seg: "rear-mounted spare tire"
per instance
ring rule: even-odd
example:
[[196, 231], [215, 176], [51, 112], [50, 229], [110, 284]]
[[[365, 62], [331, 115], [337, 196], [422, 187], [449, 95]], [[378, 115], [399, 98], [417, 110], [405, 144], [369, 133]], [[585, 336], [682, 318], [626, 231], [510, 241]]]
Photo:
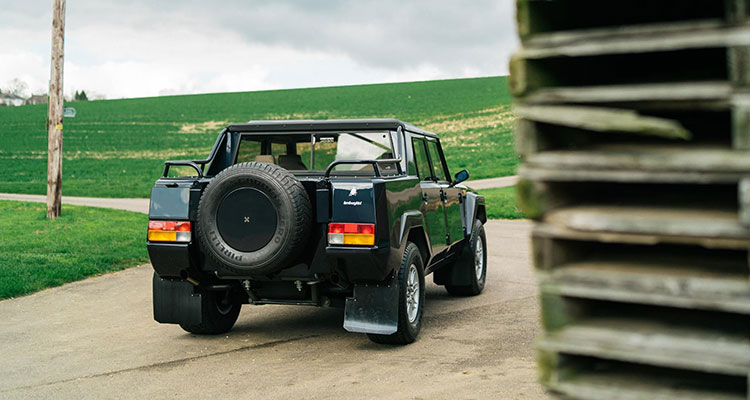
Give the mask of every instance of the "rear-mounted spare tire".
[[273, 273], [286, 267], [304, 247], [310, 231], [312, 212], [310, 200], [301, 183], [288, 171], [275, 165], [258, 162], [248, 162], [235, 165], [220, 172], [206, 187], [199, 203], [197, 232], [202, 249], [215, 260], [230, 270], [242, 275], [257, 275]]

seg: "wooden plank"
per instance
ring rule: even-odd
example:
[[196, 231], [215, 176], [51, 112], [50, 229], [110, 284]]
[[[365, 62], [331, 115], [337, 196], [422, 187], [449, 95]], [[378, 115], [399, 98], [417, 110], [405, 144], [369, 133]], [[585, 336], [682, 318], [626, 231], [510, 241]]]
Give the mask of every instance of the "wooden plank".
[[739, 150], [750, 150], [750, 100], [744, 98], [740, 99], [739, 98], [734, 100], [732, 107], [732, 134], [733, 148]]
[[726, 238], [750, 241], [750, 228], [739, 223], [737, 210], [726, 209], [682, 208], [666, 206], [604, 205], [587, 206], [578, 205], [555, 209], [545, 214], [544, 222], [579, 231], [623, 233], [680, 237], [713, 238]]
[[585, 304], [582, 302], [572, 301], [556, 294], [548, 293], [540, 293], [541, 315], [541, 319], [542, 327], [547, 331], [556, 331], [565, 327], [573, 323], [580, 318], [585, 313]]
[[516, 12], [517, 30], [519, 35], [522, 39], [531, 35], [532, 34], [531, 23], [531, 14], [529, 4], [528, 2], [522, 0], [516, 1]]
[[528, 81], [529, 79], [526, 73], [526, 60], [514, 56], [511, 57], [509, 64], [509, 72], [508, 85], [511, 93], [516, 96], [524, 94], [528, 91]]
[[[540, 286], [543, 293], [554, 294], [561, 296], [686, 308], [723, 311], [750, 314], [750, 280], [747, 275], [733, 274], [714, 267], [710, 261], [699, 260], [704, 263], [700, 266], [691, 265], [691, 260], [676, 262], [655, 261], [646, 257], [639, 259], [635, 258], [628, 260], [587, 260], [558, 264], [540, 272]], [[747, 269], [747, 263], [741, 267]]]
[[600, 145], [588, 150], [568, 150], [544, 151], [533, 154], [527, 156], [525, 165], [529, 168], [537, 167], [542, 168], [566, 170], [586, 169], [609, 170], [626, 170], [630, 172], [642, 171], [651, 172], [702, 172], [715, 174], [729, 173], [736, 177], [745, 174], [750, 174], [750, 151], [735, 151], [728, 149], [715, 149], [674, 145], [668, 146], [630, 145]]
[[598, 107], [566, 106], [530, 106], [518, 105], [514, 110], [516, 115], [528, 120], [577, 128], [598, 132], [607, 132], [630, 133], [640, 135], [666, 138], [687, 140], [691, 138], [691, 133], [681, 125], [678, 121], [662, 118], [643, 116], [632, 110], [625, 109]]
[[563, 169], [551, 167], [530, 166], [523, 163], [518, 169], [518, 173], [521, 179], [529, 181], [560, 182], [589, 182], [593, 181], [606, 182], [635, 183], [639, 182], [648, 183], [679, 183], [702, 184], [729, 184], [736, 183], [746, 175], [744, 172], [721, 172], [717, 173], [709, 172], [665, 171], [635, 170], [631, 169], [609, 170], [599, 170], [587, 168], [567, 168]]
[[534, 122], [518, 118], [514, 122], [514, 128], [516, 139], [516, 150], [523, 160], [528, 155], [535, 153], [541, 150], [542, 143], [540, 143], [540, 136], [536, 130]]
[[750, 19], [750, 0], [725, 0], [726, 16], [727, 21], [734, 23], [740, 23]]
[[574, 260], [582, 258], [585, 254], [583, 246], [579, 246], [577, 242], [564, 242], [545, 237], [540, 237], [532, 236], [533, 266], [541, 273], [546, 273], [558, 267]]
[[577, 44], [583, 41], [600, 41], [612, 38], [642, 38], [655, 35], [682, 33], [698, 30], [720, 30], [727, 27], [725, 21], [719, 18], [644, 24], [624, 26], [609, 26], [605, 27], [563, 31], [556, 31], [548, 33], [537, 33], [523, 42], [524, 49], [568, 46]]
[[736, 46], [728, 49], [727, 59], [730, 79], [734, 87], [743, 87], [750, 86], [750, 46]]
[[575, 230], [562, 225], [555, 225], [545, 222], [535, 224], [532, 235], [536, 237], [544, 237], [560, 239], [587, 241], [596, 241], [606, 243], [616, 243], [645, 245], [668, 244], [695, 245], [709, 248], [747, 250], [750, 246], [750, 239], [746, 238], [739, 239], [735, 238], [728, 238], [684, 236], [628, 232], [588, 231]]
[[740, 211], [739, 216], [740, 223], [745, 226], [750, 226], [750, 178], [745, 177], [738, 183], [738, 199], [739, 207]]
[[540, 350], [538, 360], [542, 358], [554, 360], [549, 374], [542, 376], [542, 382], [550, 389], [569, 398], [588, 400], [614, 399], [621, 400], [671, 400], [675, 399], [688, 400], [746, 400], [746, 387], [738, 383], [738, 378], [713, 375], [679, 373], [674, 371], [637, 365], [626, 365], [609, 366], [601, 362], [596, 365], [588, 365], [576, 368], [575, 362], [569, 360], [576, 357]]
[[518, 206], [528, 218], [534, 219], [538, 219], [542, 217], [544, 212], [551, 207], [551, 200], [547, 196], [548, 191], [545, 184], [542, 182], [537, 182], [526, 180], [519, 180], [516, 185], [517, 198], [518, 202]]
[[551, 333], [546, 333], [540, 341], [539, 346], [546, 351], [580, 355], [680, 369], [745, 377], [750, 369], [750, 337], [743, 330], [729, 331], [714, 328], [710, 326], [669, 326], [667, 322], [654, 320], [609, 316], [580, 321]]
[[537, 59], [557, 57], [570, 57], [597, 56], [619, 54], [636, 54], [704, 48], [746, 46], [750, 45], [750, 26], [723, 26], [710, 21], [701, 21], [696, 23], [679, 25], [683, 29], [675, 29], [675, 25], [623, 29], [619, 27], [600, 29], [590, 33], [586, 32], [576, 34], [564, 33], [560, 34], [552, 33], [524, 43], [524, 47], [515, 53], [515, 57], [526, 59]]

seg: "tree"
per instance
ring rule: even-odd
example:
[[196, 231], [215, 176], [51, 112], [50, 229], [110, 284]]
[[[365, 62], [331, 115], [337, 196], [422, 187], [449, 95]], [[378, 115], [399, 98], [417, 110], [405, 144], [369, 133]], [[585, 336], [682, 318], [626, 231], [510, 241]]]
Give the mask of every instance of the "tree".
[[6, 91], [8, 93], [16, 95], [23, 97], [29, 86], [23, 81], [18, 78], [15, 78], [9, 82]]
[[88, 98], [85, 92], [85, 90], [79, 91], [81, 92], [76, 91], [74, 96], [74, 100], [79, 101], [88, 101]]

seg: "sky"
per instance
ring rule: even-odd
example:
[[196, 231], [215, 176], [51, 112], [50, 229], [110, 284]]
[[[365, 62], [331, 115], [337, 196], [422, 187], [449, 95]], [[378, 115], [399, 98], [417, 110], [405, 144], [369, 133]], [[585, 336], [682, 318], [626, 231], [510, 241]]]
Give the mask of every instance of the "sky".
[[[78, 90], [112, 99], [180, 94], [245, 91], [506, 75], [510, 55], [518, 46], [514, 15], [514, 0], [309, 0], [226, 0], [219, 2], [188, 0], [67, 0], [66, 11], [64, 90], [67, 96]], [[0, 0], [0, 89], [7, 88], [13, 79], [20, 79], [28, 85], [25, 95], [47, 92], [49, 80], [52, 0]]]

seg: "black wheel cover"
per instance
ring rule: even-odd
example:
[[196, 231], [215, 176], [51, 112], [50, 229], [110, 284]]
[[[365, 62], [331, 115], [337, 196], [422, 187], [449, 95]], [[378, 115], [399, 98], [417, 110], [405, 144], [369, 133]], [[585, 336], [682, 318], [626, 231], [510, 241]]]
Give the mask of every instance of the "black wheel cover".
[[258, 189], [245, 187], [236, 189], [225, 196], [218, 206], [216, 219], [218, 231], [224, 241], [233, 248], [243, 252], [254, 252], [266, 246], [274, 236], [278, 225], [278, 212], [272, 202], [267, 195]]
[[198, 209], [198, 235], [201, 247], [206, 253], [229, 270], [241, 275], [269, 274], [285, 268], [299, 253], [306, 243], [311, 225], [312, 213], [310, 201], [301, 183], [288, 171], [276, 165], [258, 162], [249, 162], [232, 166], [217, 174], [203, 192]]

